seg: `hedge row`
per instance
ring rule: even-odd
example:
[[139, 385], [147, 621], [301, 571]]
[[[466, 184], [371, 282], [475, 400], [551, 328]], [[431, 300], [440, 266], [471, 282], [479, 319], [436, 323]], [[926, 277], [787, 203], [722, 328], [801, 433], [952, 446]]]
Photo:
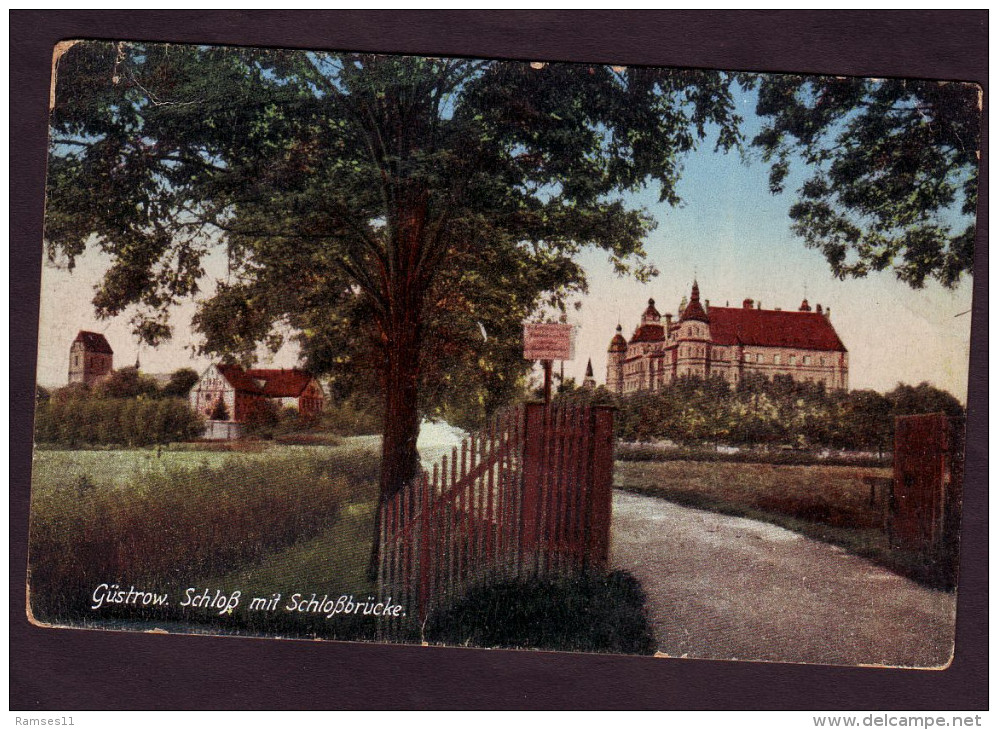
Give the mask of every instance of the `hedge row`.
[[65, 401], [53, 399], [39, 404], [36, 412], [35, 435], [36, 442], [72, 447], [91, 445], [143, 446], [195, 439], [203, 433], [204, 425], [199, 416], [191, 411], [185, 400], [177, 398], [146, 399], [140, 398], [115, 398], [109, 399], [82, 398]]

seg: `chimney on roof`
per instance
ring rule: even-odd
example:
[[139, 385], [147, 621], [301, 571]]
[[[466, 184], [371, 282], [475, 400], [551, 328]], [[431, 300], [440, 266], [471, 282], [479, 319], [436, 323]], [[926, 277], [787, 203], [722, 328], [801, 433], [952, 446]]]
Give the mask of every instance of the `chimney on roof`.
[[821, 314], [823, 313], [823, 309], [821, 304], [819, 303], [817, 304], [816, 305], [816, 312], [817, 314]]
[[825, 310], [825, 318], [829, 320], [830, 320], [831, 307], [827, 307]]
[[761, 300], [758, 303], [757, 301], [756, 308], [757, 310], [761, 310], [762, 309]]
[[709, 311], [710, 305], [709, 299], [705, 299], [704, 302], [704, 307], [705, 311]]
[[752, 309], [754, 303], [753, 299], [749, 298], [747, 298], [743, 300], [743, 308], [746, 309]]
[[812, 311], [809, 302], [805, 297], [802, 302], [800, 306], [799, 311], [804, 312], [808, 312]]

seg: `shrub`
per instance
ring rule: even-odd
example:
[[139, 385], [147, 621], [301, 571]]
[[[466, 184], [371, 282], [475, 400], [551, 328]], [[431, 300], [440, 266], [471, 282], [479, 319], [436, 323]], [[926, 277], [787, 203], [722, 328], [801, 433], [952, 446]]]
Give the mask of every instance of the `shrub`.
[[607, 574], [592, 573], [555, 579], [530, 579], [500, 582], [474, 589], [451, 608], [431, 615], [427, 620], [426, 639], [445, 644], [498, 648], [530, 648], [567, 651], [648, 654], [655, 653], [655, 644], [644, 610], [646, 597], [638, 581], [627, 572], [619, 571]]
[[77, 398], [66, 400], [54, 397], [47, 402], [39, 403], [36, 412], [35, 438], [38, 443], [75, 447], [87, 445], [111, 445], [142, 446], [188, 440], [199, 436], [203, 430], [203, 424], [199, 416], [188, 408], [186, 401], [176, 398], [154, 399], [124, 398]]

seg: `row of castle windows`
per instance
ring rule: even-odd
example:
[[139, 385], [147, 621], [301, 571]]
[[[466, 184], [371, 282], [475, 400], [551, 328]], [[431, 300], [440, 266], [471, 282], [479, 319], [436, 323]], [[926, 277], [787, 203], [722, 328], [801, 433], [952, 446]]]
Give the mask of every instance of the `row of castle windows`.
[[[703, 347], [689, 346], [681, 346], [679, 352], [681, 357], [705, 357], [705, 351]], [[793, 366], [799, 365], [798, 360], [801, 360], [800, 365], [809, 366], [815, 364], [811, 355], [805, 355], [800, 358], [796, 355], [788, 355], [786, 364]], [[761, 364], [766, 363], [766, 356], [760, 353], [755, 354], [747, 353], [744, 357], [746, 362], [755, 362]], [[727, 361], [723, 351], [713, 350], [710, 356], [713, 361]], [[632, 373], [643, 370], [643, 366], [638, 363], [627, 366], [627, 371]], [[772, 365], [783, 365], [783, 356], [775, 353], [772, 357]], [[820, 366], [826, 366], [828, 360], [824, 357], [819, 357]]]

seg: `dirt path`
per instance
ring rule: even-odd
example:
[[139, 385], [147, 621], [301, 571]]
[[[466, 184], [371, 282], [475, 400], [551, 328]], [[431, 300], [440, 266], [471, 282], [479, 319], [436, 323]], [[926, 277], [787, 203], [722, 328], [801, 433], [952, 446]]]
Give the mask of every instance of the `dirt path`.
[[615, 568], [628, 570], [640, 580], [648, 595], [648, 610], [660, 651], [671, 656], [812, 663], [934, 667], [947, 665], [953, 645], [954, 595], [930, 590], [826, 543], [815, 541], [772, 525], [678, 506], [665, 500], [616, 491], [614, 497], [612, 562]]

